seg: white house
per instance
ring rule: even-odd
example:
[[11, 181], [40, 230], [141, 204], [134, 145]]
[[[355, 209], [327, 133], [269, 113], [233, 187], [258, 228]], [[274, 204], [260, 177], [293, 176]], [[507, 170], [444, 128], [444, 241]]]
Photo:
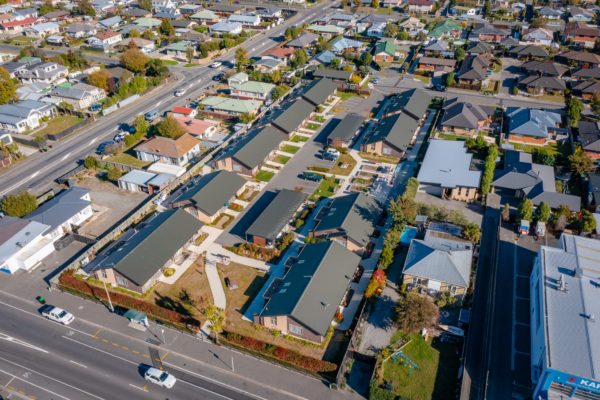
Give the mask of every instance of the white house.
[[32, 83], [36, 82], [47, 83], [59, 83], [65, 80], [68, 75], [68, 67], [52, 62], [42, 63], [30, 65], [23, 69], [16, 72], [15, 75], [24, 83]]
[[56, 112], [56, 108], [52, 105], [47, 103], [33, 100], [25, 100], [17, 103], [4, 105], [0, 106], [0, 129], [13, 133], [22, 133], [40, 127], [42, 118], [46, 117], [50, 118], [54, 116]]
[[46, 236], [50, 229], [50, 226], [39, 222], [6, 216], [0, 217], [0, 272], [12, 274], [20, 270], [31, 270], [40, 264], [44, 258], [51, 254], [55, 250], [53, 240]]
[[546, 46], [551, 46], [554, 38], [554, 34], [551, 30], [543, 28], [536, 28], [525, 31], [522, 38], [523, 42], [530, 44]]
[[82, 83], [78, 83], [70, 87], [55, 87], [50, 94], [50, 99], [56, 103], [65, 102], [72, 105], [75, 109], [79, 110], [88, 108], [93, 104], [106, 98], [106, 93], [103, 89], [90, 85]]
[[259, 15], [247, 14], [233, 14], [228, 18], [228, 22], [233, 23], [241, 23], [243, 27], [258, 27], [261, 23], [261, 19]]
[[106, 49], [122, 41], [122, 34], [117, 32], [110, 30], [99, 32], [93, 36], [87, 39], [88, 44], [95, 48]]
[[93, 216], [92, 202], [89, 190], [81, 187], [74, 186], [60, 193], [56, 196], [44, 203], [30, 214], [25, 217], [26, 220], [38, 222], [50, 226], [49, 230], [44, 234], [54, 242], [66, 234], [72, 232], [73, 228], [80, 227], [82, 224]]
[[157, 136], [135, 147], [136, 157], [143, 161], [158, 162], [179, 166], [181, 167], [187, 165], [196, 156], [200, 154], [201, 150], [200, 145], [200, 141], [187, 133], [177, 139], [173, 139]]
[[58, 23], [52, 22], [45, 22], [43, 23], [35, 24], [25, 30], [25, 35], [28, 37], [37, 38], [41, 38], [45, 37], [49, 35], [54, 35], [60, 33], [60, 28]]
[[210, 26], [210, 33], [220, 34], [224, 34], [228, 33], [234, 35], [241, 34], [243, 25], [238, 22], [234, 22], [222, 21]]

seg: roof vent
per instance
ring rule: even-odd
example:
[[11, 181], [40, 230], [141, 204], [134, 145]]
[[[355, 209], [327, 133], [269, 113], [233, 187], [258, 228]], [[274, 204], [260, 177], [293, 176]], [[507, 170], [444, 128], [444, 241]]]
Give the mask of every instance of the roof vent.
[[326, 302], [321, 301], [321, 305], [325, 308], [329, 307], [331, 305], [328, 303], [324, 303]]
[[585, 313], [580, 315], [582, 315], [582, 316], [592, 322], [595, 322], [595, 316], [593, 314], [589, 314]]

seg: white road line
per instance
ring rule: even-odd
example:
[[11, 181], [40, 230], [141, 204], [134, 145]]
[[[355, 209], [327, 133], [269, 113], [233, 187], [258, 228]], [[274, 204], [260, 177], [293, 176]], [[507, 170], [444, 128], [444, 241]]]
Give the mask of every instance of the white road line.
[[208, 389], [194, 384], [189, 382], [182, 379], [179, 379], [180, 382], [187, 384], [198, 389], [200, 389], [207, 392], [225, 399], [229, 400], [233, 400], [232, 398], [213, 391]]
[[0, 332], [0, 340], [2, 340], [16, 344], [29, 348], [33, 350], [39, 351], [47, 354], [49, 352], [46, 350], [41, 348], [17, 338], [12, 337], [4, 333]]
[[[32, 386], [42, 390], [65, 400], [70, 400], [70, 399], [66, 397], [54, 392], [49, 390], [49, 389], [39, 386], [17, 376], [5, 371], [0, 369], [0, 373], [1, 372], [8, 375], [12, 377], [11, 381], [9, 381], [9, 383], [13, 381], [12, 380], [16, 379], [26, 383]], [[4, 386], [5, 387], [9, 386], [8, 385], [8, 384]]]
[[139, 363], [135, 362], [108, 352], [100, 349], [91, 345], [85, 343], [75, 339], [73, 339], [67, 336], [61, 336], [62, 338], [79, 344], [83, 346], [113, 357], [134, 365], [139, 365]]
[[104, 398], [97, 396], [82, 389], [46, 375], [35, 370], [31, 369], [19, 364], [7, 359], [0, 357], [0, 360], [4, 361], [31, 372], [58, 383], [85, 394], [91, 397], [101, 400], [105, 400]]
[[31, 175], [30, 178], [35, 178], [39, 173], [39, 171], [37, 171]]
[[129, 386], [130, 386], [144, 392], [147, 392], [147, 390], [142, 387], [137, 386], [130, 383]]
[[68, 153], [62, 157], [61, 161], [63, 161], [67, 159], [71, 154], [71, 152]]
[[96, 137], [92, 139], [90, 143], [91, 144], [93, 144], [99, 139]]
[[69, 362], [84, 368], [87, 368], [87, 366], [83, 364], [77, 362], [73, 360], [69, 360]]

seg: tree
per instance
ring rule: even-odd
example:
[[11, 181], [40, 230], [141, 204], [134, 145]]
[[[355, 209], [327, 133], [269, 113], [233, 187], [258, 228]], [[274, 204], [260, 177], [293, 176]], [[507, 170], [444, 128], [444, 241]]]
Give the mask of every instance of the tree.
[[419, 182], [418, 181], [415, 177], [411, 177], [407, 182], [402, 197], [407, 199], [414, 200], [415, 197], [419, 186]]
[[404, 31], [400, 31], [396, 36], [396, 40], [397, 39], [401, 41], [404, 41], [409, 40], [410, 37], [408, 32]]
[[384, 37], [395, 38], [399, 31], [399, 29], [398, 25], [397, 25], [392, 22], [388, 22], [384, 30]]
[[575, 152], [571, 155], [568, 158], [571, 171], [581, 176], [582, 176], [589, 172], [593, 169], [594, 165], [593, 161], [581, 148], [577, 148]]
[[134, 119], [133, 126], [135, 130], [135, 131], [134, 135], [139, 139], [147, 134], [149, 127], [149, 125], [143, 115], [139, 115]]
[[591, 102], [591, 107], [594, 114], [600, 114], [600, 94], [597, 93], [593, 95]]
[[0, 204], [0, 210], [5, 214], [9, 216], [18, 217], [22, 217], [29, 214], [35, 210], [38, 206], [36, 197], [28, 192], [25, 191], [18, 194], [12, 195], [8, 195], [3, 198]]
[[465, 57], [465, 52], [464, 48], [460, 47], [458, 47], [455, 51], [455, 58], [457, 62], [463, 61]]
[[157, 124], [155, 128], [158, 136], [166, 137], [167, 138], [176, 139], [180, 137], [186, 133], [185, 130], [173, 116], [169, 115]]
[[420, 295], [414, 292], [410, 292], [405, 296], [401, 296], [396, 306], [396, 312], [398, 325], [400, 330], [408, 334], [416, 333], [425, 328], [430, 328], [435, 326], [439, 317], [439, 311], [437, 307], [429, 298]]
[[168, 68], [164, 65], [162, 60], [158, 59], [151, 59], [146, 65], [146, 75], [153, 77], [162, 77], [166, 76], [169, 72]]
[[364, 51], [360, 58], [360, 65], [363, 66], [368, 67], [372, 64], [373, 60], [373, 57], [371, 53], [367, 51]]
[[17, 84], [15, 80], [11, 78], [9, 72], [4, 68], [0, 66], [0, 104], [6, 104], [11, 101], [17, 98], [16, 92]]
[[537, 207], [535, 211], [535, 216], [537, 220], [537, 221], [546, 223], [550, 219], [551, 213], [551, 209], [549, 205], [545, 202], [542, 201]]
[[175, 35], [175, 30], [171, 22], [168, 18], [164, 18], [161, 23], [159, 30], [161, 34], [167, 37], [171, 37]]
[[445, 80], [445, 86], [449, 87], [454, 85], [455, 83], [455, 76], [454, 72], [450, 72], [446, 75]]
[[532, 28], [542, 28], [546, 24], [546, 20], [544, 18], [540, 17], [536, 17], [531, 21], [530, 26]]
[[51, 1], [49, 0], [44, 0], [44, 1], [38, 10], [39, 15], [42, 16], [47, 14], [50, 12], [54, 11], [54, 7]]
[[372, 297], [379, 288], [383, 288], [386, 282], [386, 277], [385, 272], [381, 269], [376, 269], [373, 273], [372, 277], [365, 291], [365, 297], [368, 298]]
[[91, 170], [95, 170], [99, 168], [100, 167], [99, 162], [97, 158], [93, 156], [88, 156], [84, 159], [84, 163], [83, 164], [85, 168]]
[[528, 220], [529, 222], [532, 218], [533, 214], [533, 204], [531, 200], [527, 198], [526, 198], [519, 204], [518, 211], [519, 217], [524, 220]]
[[574, 97], [570, 97], [567, 101], [566, 108], [567, 116], [569, 117], [572, 126], [577, 126], [578, 122], [581, 118], [581, 113], [584, 108], [583, 103], [578, 99]]
[[557, 231], [561, 231], [565, 229], [568, 223], [568, 220], [571, 215], [570, 209], [565, 205], [560, 205], [558, 209], [554, 212], [552, 218], [554, 225], [554, 229]]
[[103, 89], [104, 91], [108, 91], [108, 81], [111, 76], [106, 70], [102, 69], [92, 73], [87, 77], [87, 83], [93, 86]]
[[592, 213], [587, 210], [583, 210], [582, 212], [581, 227], [581, 231], [585, 233], [590, 233], [596, 229], [596, 222], [594, 217]]
[[494, 172], [497, 156], [498, 158], [498, 150], [496, 144], [491, 144], [493, 145], [488, 146], [488, 153], [484, 162], [483, 172], [480, 186], [481, 194], [486, 195], [490, 192], [493, 179]]
[[188, 62], [188, 63], [192, 63], [192, 62], [194, 58], [194, 49], [191, 47], [187, 47], [186, 50], [186, 58]]
[[473, 223], [468, 223], [463, 229], [462, 234], [463, 238], [470, 241], [474, 243], [478, 243], [480, 241], [481, 235], [481, 230], [479, 226]]
[[92, 16], [92, 17], [96, 15], [96, 13], [95, 9], [90, 1], [91, 0], [80, 0], [76, 10], [78, 14], [88, 16]]
[[245, 48], [241, 47], [240, 47], [236, 49], [235, 53], [236, 67], [238, 71], [240, 71], [248, 64], [249, 60], [248, 56], [248, 52]]
[[145, 68], [149, 61], [149, 58], [137, 49], [129, 49], [121, 54], [120, 61], [121, 65], [127, 69], [135, 73], [139, 73], [143, 72]]
[[510, 205], [507, 203], [505, 203], [502, 209], [501, 215], [502, 219], [504, 222], [508, 222], [510, 219]]
[[152, 0], [138, 0], [138, 6], [143, 9], [147, 11], [152, 11]]
[[379, 5], [379, 0], [372, 0], [371, 5], [374, 8], [378, 8], [380, 4]]
[[118, 168], [114, 167], [110, 167], [107, 171], [106, 177], [109, 181], [114, 182], [115, 182], [123, 175], [123, 171]]
[[407, 197], [401, 197], [399, 198], [391, 200], [388, 207], [388, 213], [390, 214], [395, 225], [401, 225], [414, 222], [418, 210], [415, 201]]
[[214, 305], [210, 305], [203, 310], [203, 314], [211, 326], [211, 331], [215, 334], [215, 339], [218, 343], [218, 334], [222, 331], [223, 325], [225, 321], [225, 315], [224, 310]]
[[491, 8], [491, 1], [489, 0], [485, 0], [483, 8], [483, 15], [486, 17], [490, 16]]
[[271, 93], [271, 96], [272, 100], [276, 100], [280, 98], [287, 93], [290, 89], [290, 87], [286, 85], [282, 84], [275, 87]]
[[294, 51], [292, 58], [292, 67], [295, 68], [303, 67], [308, 61], [308, 57], [306, 53], [303, 48], [299, 48]]

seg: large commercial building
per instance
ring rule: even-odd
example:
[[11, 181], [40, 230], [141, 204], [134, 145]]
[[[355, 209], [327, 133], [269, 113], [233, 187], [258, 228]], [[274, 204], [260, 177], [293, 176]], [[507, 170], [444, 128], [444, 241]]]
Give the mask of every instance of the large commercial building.
[[557, 248], [542, 246], [536, 258], [530, 280], [531, 303], [530, 307], [531, 323], [531, 377], [535, 387], [532, 399], [582, 399], [589, 400], [600, 399], [600, 321], [596, 321], [600, 316], [600, 241], [572, 235], [562, 234]]

